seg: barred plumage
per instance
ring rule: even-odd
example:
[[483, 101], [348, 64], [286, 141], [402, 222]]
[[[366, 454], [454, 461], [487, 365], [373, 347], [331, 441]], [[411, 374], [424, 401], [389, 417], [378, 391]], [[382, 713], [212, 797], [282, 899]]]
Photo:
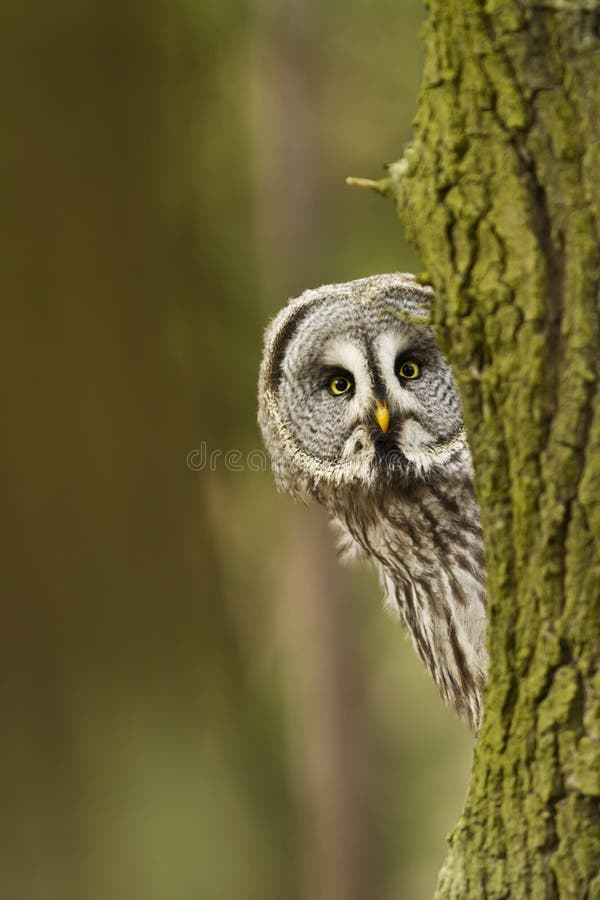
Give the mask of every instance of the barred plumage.
[[418, 653], [444, 697], [477, 730], [481, 719], [486, 666], [485, 637], [485, 568], [478, 507], [473, 487], [471, 460], [465, 436], [459, 398], [450, 369], [437, 347], [432, 328], [426, 324], [434, 297], [430, 289], [417, 284], [411, 276], [394, 274], [375, 277], [307, 292], [284, 307], [267, 331], [259, 385], [259, 421], [279, 486], [294, 494], [319, 500], [345, 532], [344, 551], [358, 549], [376, 561], [390, 606], [396, 607]]

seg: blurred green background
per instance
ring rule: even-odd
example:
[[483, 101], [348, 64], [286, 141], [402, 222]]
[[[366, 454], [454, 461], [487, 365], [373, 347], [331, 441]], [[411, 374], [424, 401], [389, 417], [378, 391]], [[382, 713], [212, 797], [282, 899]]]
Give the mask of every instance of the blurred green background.
[[341, 569], [322, 513], [278, 496], [261, 462], [255, 416], [255, 390], [264, 323], [291, 296], [321, 283], [420, 266], [405, 244], [391, 204], [343, 184], [346, 174], [377, 176], [383, 163], [397, 158], [410, 134], [421, 68], [421, 0], [315, 0], [56, 2], [4, 5], [0, 38], [3, 343], [2, 359], [3, 601], [0, 655], [2, 789], [0, 895], [9, 900], [414, 900], [431, 896], [447, 833], [460, 810], [468, 776], [470, 743], [467, 731], [443, 706], [397, 623], [383, 611], [377, 580], [367, 569]]

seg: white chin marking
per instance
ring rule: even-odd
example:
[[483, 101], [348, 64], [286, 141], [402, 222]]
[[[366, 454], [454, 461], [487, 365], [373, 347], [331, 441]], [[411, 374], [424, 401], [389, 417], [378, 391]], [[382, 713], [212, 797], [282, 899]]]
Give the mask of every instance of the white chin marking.
[[352, 433], [345, 443], [341, 456], [344, 460], [357, 457], [362, 457], [366, 458], [372, 456], [372, 447], [367, 430], [363, 425], [359, 425]]
[[434, 464], [438, 461], [433, 437], [430, 433], [414, 420], [408, 420], [404, 425], [400, 442], [404, 455], [415, 467], [417, 471], [424, 473]]
[[432, 434], [419, 423], [413, 419], [409, 419], [403, 424], [399, 445], [407, 459], [422, 473], [434, 466], [446, 463], [458, 449], [465, 445], [466, 438], [463, 429], [447, 441], [442, 443], [437, 442]]
[[402, 426], [401, 442], [403, 450], [406, 455], [409, 448], [413, 448], [418, 451], [426, 447], [431, 447], [435, 441], [433, 435], [414, 419], [407, 419]]

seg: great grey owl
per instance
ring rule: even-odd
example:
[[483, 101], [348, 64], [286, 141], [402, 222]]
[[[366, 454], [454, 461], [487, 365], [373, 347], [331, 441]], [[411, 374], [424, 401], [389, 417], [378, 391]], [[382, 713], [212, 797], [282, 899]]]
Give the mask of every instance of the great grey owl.
[[388, 274], [322, 287], [291, 301], [275, 318], [267, 329], [259, 382], [259, 422], [278, 485], [295, 496], [318, 499], [343, 530], [342, 551], [358, 549], [376, 561], [390, 606], [396, 607], [417, 651], [446, 701], [467, 717], [474, 732], [479, 728], [486, 671], [485, 628], [485, 565], [478, 507], [473, 487], [471, 459], [464, 428], [459, 397], [451, 370], [437, 346], [429, 321], [434, 293], [407, 274]]

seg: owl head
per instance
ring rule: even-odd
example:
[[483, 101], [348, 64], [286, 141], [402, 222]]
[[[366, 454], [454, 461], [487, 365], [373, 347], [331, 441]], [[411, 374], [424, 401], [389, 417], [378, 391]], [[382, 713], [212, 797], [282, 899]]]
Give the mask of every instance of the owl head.
[[460, 402], [451, 370], [437, 347], [433, 330], [429, 323], [434, 293], [407, 274], [386, 274], [308, 291], [284, 307], [267, 328], [259, 382], [259, 422], [279, 486], [299, 496], [320, 495], [327, 489], [337, 492], [359, 486], [372, 491], [384, 489], [392, 482], [425, 479], [449, 464], [466, 446]]

